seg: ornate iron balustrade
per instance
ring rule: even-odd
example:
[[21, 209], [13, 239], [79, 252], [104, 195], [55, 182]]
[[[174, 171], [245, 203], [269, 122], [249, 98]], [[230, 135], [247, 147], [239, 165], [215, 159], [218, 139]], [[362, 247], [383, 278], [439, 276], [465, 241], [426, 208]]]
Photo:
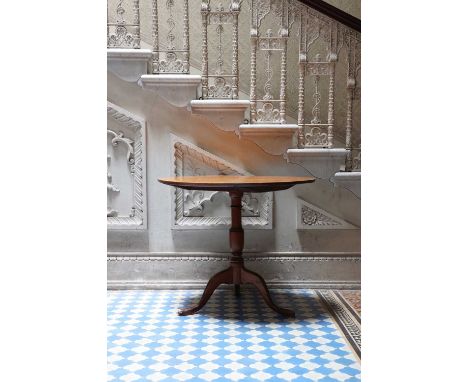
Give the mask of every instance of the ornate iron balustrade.
[[[238, 99], [239, 76], [238, 71], [238, 18], [240, 10], [240, 0], [232, 0], [227, 11], [220, 2], [214, 9], [210, 4], [210, 0], [202, 0], [201, 12], [202, 16], [202, 98], [206, 99], [211, 98], [223, 98]], [[208, 27], [211, 25], [216, 26], [215, 30], [217, 41], [217, 58], [214, 73], [210, 74], [209, 67], [208, 42]], [[232, 51], [231, 74], [226, 73], [224, 56], [225, 34], [225, 29], [229, 24], [232, 28]]]
[[[271, 1], [251, 0], [251, 28], [250, 32], [251, 40], [251, 57], [250, 65], [251, 69], [250, 78], [250, 115], [251, 123], [286, 123], [286, 104], [287, 44], [289, 35], [288, 20], [288, 1]], [[263, 85], [264, 95], [260, 98], [258, 97], [257, 80], [257, 74], [258, 52], [263, 53], [265, 64], [265, 71], [266, 77]], [[272, 66], [272, 58], [273, 54], [280, 54], [279, 83], [280, 81], [279, 98], [273, 95], [272, 86], [273, 77], [275, 72]], [[271, 27], [262, 32], [262, 24], [266, 24], [268, 15], [270, 18], [270, 23], [279, 23], [280, 27], [275, 35]]]
[[[250, 96], [250, 124], [284, 124], [296, 121], [299, 127], [298, 138], [298, 148], [333, 148], [338, 137], [348, 151], [346, 162], [346, 171], [356, 170], [356, 163], [360, 161], [359, 113], [360, 91], [360, 27], [356, 26], [359, 20], [351, 17], [349, 22], [344, 22], [347, 15], [322, 2], [313, 10], [314, 0], [301, 1], [297, 0], [205, 0], [195, 1], [181, 0], [151, 0], [151, 39], [146, 35], [146, 41], [152, 45], [152, 74], [189, 74], [191, 67], [201, 66], [203, 99], [239, 99], [239, 91]], [[108, 22], [108, 48], [140, 48], [140, 0], [108, 0], [117, 6], [109, 7], [115, 10], [112, 22]], [[239, 45], [240, 19], [244, 23], [242, 28], [250, 28], [250, 52], [239, 52], [239, 46], [245, 49], [248, 44]], [[201, 45], [201, 62], [190, 61], [190, 38]], [[196, 35], [189, 36], [189, 15], [200, 15], [192, 18], [198, 22], [194, 27]], [[250, 58], [248, 63], [240, 69], [239, 58], [241, 54]], [[125, 5], [132, 8], [132, 21], [126, 20]], [[298, 51], [298, 60], [291, 60], [291, 53]], [[341, 22], [332, 17], [336, 13]], [[323, 5], [324, 13], [318, 11]], [[201, 15], [201, 26], [197, 18]]]
[[133, 10], [133, 16], [131, 24], [127, 21], [125, 16], [126, 12], [124, 4], [124, 0], [118, 0], [115, 10], [115, 21], [110, 21], [109, 8], [107, 10], [107, 46], [110, 48], [140, 48], [140, 4], [139, 0], [132, 0]]
[[[360, 100], [361, 89], [359, 80], [360, 76], [361, 62], [361, 55], [360, 36], [356, 33], [349, 31], [346, 32], [344, 38], [347, 50], [347, 88], [346, 98], [347, 102], [346, 117], [346, 149], [349, 151], [346, 159], [346, 169], [347, 171], [360, 169], [360, 164], [361, 148], [360, 143], [358, 149], [353, 147], [352, 139], [353, 125], [353, 106], [356, 100]], [[358, 151], [357, 157], [353, 158], [354, 151]]]
[[[161, 43], [159, 37], [160, 27], [158, 15], [160, 14], [158, 7], [163, 6], [156, 0], [152, 0], [152, 33], [153, 41], [152, 70], [153, 74], [167, 74], [174, 73], [189, 74], [190, 70], [190, 65], [189, 61], [190, 57], [189, 26], [189, 15], [188, 0], [165, 0], [165, 9], [167, 13], [167, 29], [165, 35], [165, 43]], [[176, 36], [175, 31], [177, 27], [176, 5], [182, 4], [183, 11], [182, 22], [178, 29], [182, 28], [182, 47], [180, 47], [180, 41], [176, 41]]]

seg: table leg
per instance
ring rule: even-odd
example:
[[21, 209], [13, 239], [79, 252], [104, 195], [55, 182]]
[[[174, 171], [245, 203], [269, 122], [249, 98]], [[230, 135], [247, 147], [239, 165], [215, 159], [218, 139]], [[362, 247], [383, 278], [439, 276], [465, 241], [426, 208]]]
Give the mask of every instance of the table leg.
[[208, 282], [206, 286], [202, 296], [198, 304], [190, 308], [179, 310], [178, 315], [180, 316], [184, 316], [193, 314], [200, 310], [208, 301], [212, 294], [221, 283], [225, 283], [232, 284], [232, 271], [231, 267], [230, 267], [214, 275]]
[[243, 193], [238, 191], [233, 191], [229, 193], [231, 198], [231, 213], [232, 221], [229, 233], [231, 253], [230, 267], [216, 274], [208, 281], [203, 294], [199, 302], [196, 306], [186, 309], [180, 310], [179, 315], [183, 316], [193, 314], [200, 310], [207, 302], [215, 290], [221, 283], [234, 284], [235, 292], [235, 296], [240, 296], [240, 284], [248, 283], [254, 285], [260, 293], [268, 306], [278, 313], [287, 317], [295, 317], [294, 311], [279, 307], [273, 302], [264, 279], [258, 274], [245, 268], [242, 254], [244, 243], [244, 232], [242, 226], [241, 214]]
[[288, 309], [279, 307], [273, 302], [267, 286], [263, 278], [258, 274], [252, 271], [243, 268], [242, 273], [242, 278], [244, 283], [249, 283], [255, 286], [262, 296], [267, 305], [272, 309], [278, 313], [284, 316], [289, 317], [295, 317], [295, 311]]

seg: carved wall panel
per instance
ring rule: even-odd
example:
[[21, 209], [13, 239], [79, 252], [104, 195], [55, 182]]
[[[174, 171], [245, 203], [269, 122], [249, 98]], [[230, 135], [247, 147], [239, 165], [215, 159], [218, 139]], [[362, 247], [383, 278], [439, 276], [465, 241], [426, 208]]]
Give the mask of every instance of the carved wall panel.
[[144, 120], [113, 104], [108, 101], [107, 106], [108, 119], [107, 132], [107, 219], [108, 229], [146, 229], [147, 224], [146, 211], [146, 170], [145, 149], [146, 145], [145, 136], [145, 124]]
[[[230, 226], [230, 200], [227, 192], [216, 192], [185, 190], [174, 188], [173, 199], [173, 229], [220, 228], [226, 228]], [[173, 175], [178, 176], [203, 175], [253, 175], [208, 152], [176, 136], [172, 135], [171, 145], [173, 158]], [[272, 213], [273, 193], [245, 193], [242, 202], [242, 214], [243, 226], [248, 229], [272, 229]]]
[[301, 230], [308, 229], [334, 229], [332, 230], [341, 229], [359, 229], [359, 228], [327, 212], [312, 204], [299, 199], [297, 201], [297, 229]]

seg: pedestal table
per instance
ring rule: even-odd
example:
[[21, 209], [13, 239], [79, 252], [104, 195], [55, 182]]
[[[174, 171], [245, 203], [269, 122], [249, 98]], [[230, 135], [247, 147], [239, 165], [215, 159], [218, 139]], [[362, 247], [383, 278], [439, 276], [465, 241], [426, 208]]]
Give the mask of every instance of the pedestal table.
[[279, 307], [273, 302], [264, 279], [258, 274], [245, 268], [242, 254], [244, 243], [244, 234], [242, 226], [241, 213], [242, 207], [241, 203], [244, 192], [259, 193], [284, 190], [298, 184], [311, 183], [316, 179], [309, 177], [260, 176], [220, 176], [188, 176], [163, 178], [158, 179], [160, 183], [190, 190], [222, 191], [229, 192], [231, 200], [231, 216], [232, 220], [229, 232], [231, 255], [229, 267], [211, 277], [206, 286], [200, 301], [196, 306], [179, 311], [179, 315], [191, 315], [200, 310], [207, 302], [217, 287], [223, 283], [234, 284], [236, 296], [240, 296], [240, 284], [253, 284], [258, 290], [269, 307], [282, 315], [289, 317], [295, 317], [294, 311]]

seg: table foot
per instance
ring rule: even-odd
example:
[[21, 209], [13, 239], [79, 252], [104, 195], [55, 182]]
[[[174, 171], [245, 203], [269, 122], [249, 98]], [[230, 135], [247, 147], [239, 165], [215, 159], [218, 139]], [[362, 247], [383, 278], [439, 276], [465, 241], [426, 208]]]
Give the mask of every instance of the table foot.
[[279, 307], [273, 302], [264, 279], [258, 274], [245, 268], [242, 268], [242, 282], [249, 283], [255, 286], [262, 296], [267, 305], [273, 310], [282, 315], [288, 317], [295, 318], [295, 312], [289, 309]]
[[208, 282], [206, 286], [202, 296], [199, 301], [197, 305], [190, 308], [179, 310], [178, 315], [183, 316], [191, 315], [195, 313], [201, 309], [206, 304], [213, 293], [216, 289], [221, 283], [225, 283], [232, 284], [233, 280], [232, 268], [230, 267], [214, 275]]
[[[263, 278], [258, 274], [252, 271], [248, 270], [242, 266], [241, 271], [241, 283], [249, 283], [255, 286], [263, 298], [266, 304], [274, 311], [286, 317], [295, 318], [295, 312], [289, 309], [279, 307], [273, 302], [267, 286]], [[218, 286], [223, 283], [229, 284], [233, 284], [233, 275], [234, 271], [232, 267], [230, 267], [214, 275], [208, 282], [198, 304], [190, 308], [179, 310], [178, 315], [183, 316], [191, 315], [202, 309]], [[234, 284], [235, 296], [240, 297], [240, 284]]]

